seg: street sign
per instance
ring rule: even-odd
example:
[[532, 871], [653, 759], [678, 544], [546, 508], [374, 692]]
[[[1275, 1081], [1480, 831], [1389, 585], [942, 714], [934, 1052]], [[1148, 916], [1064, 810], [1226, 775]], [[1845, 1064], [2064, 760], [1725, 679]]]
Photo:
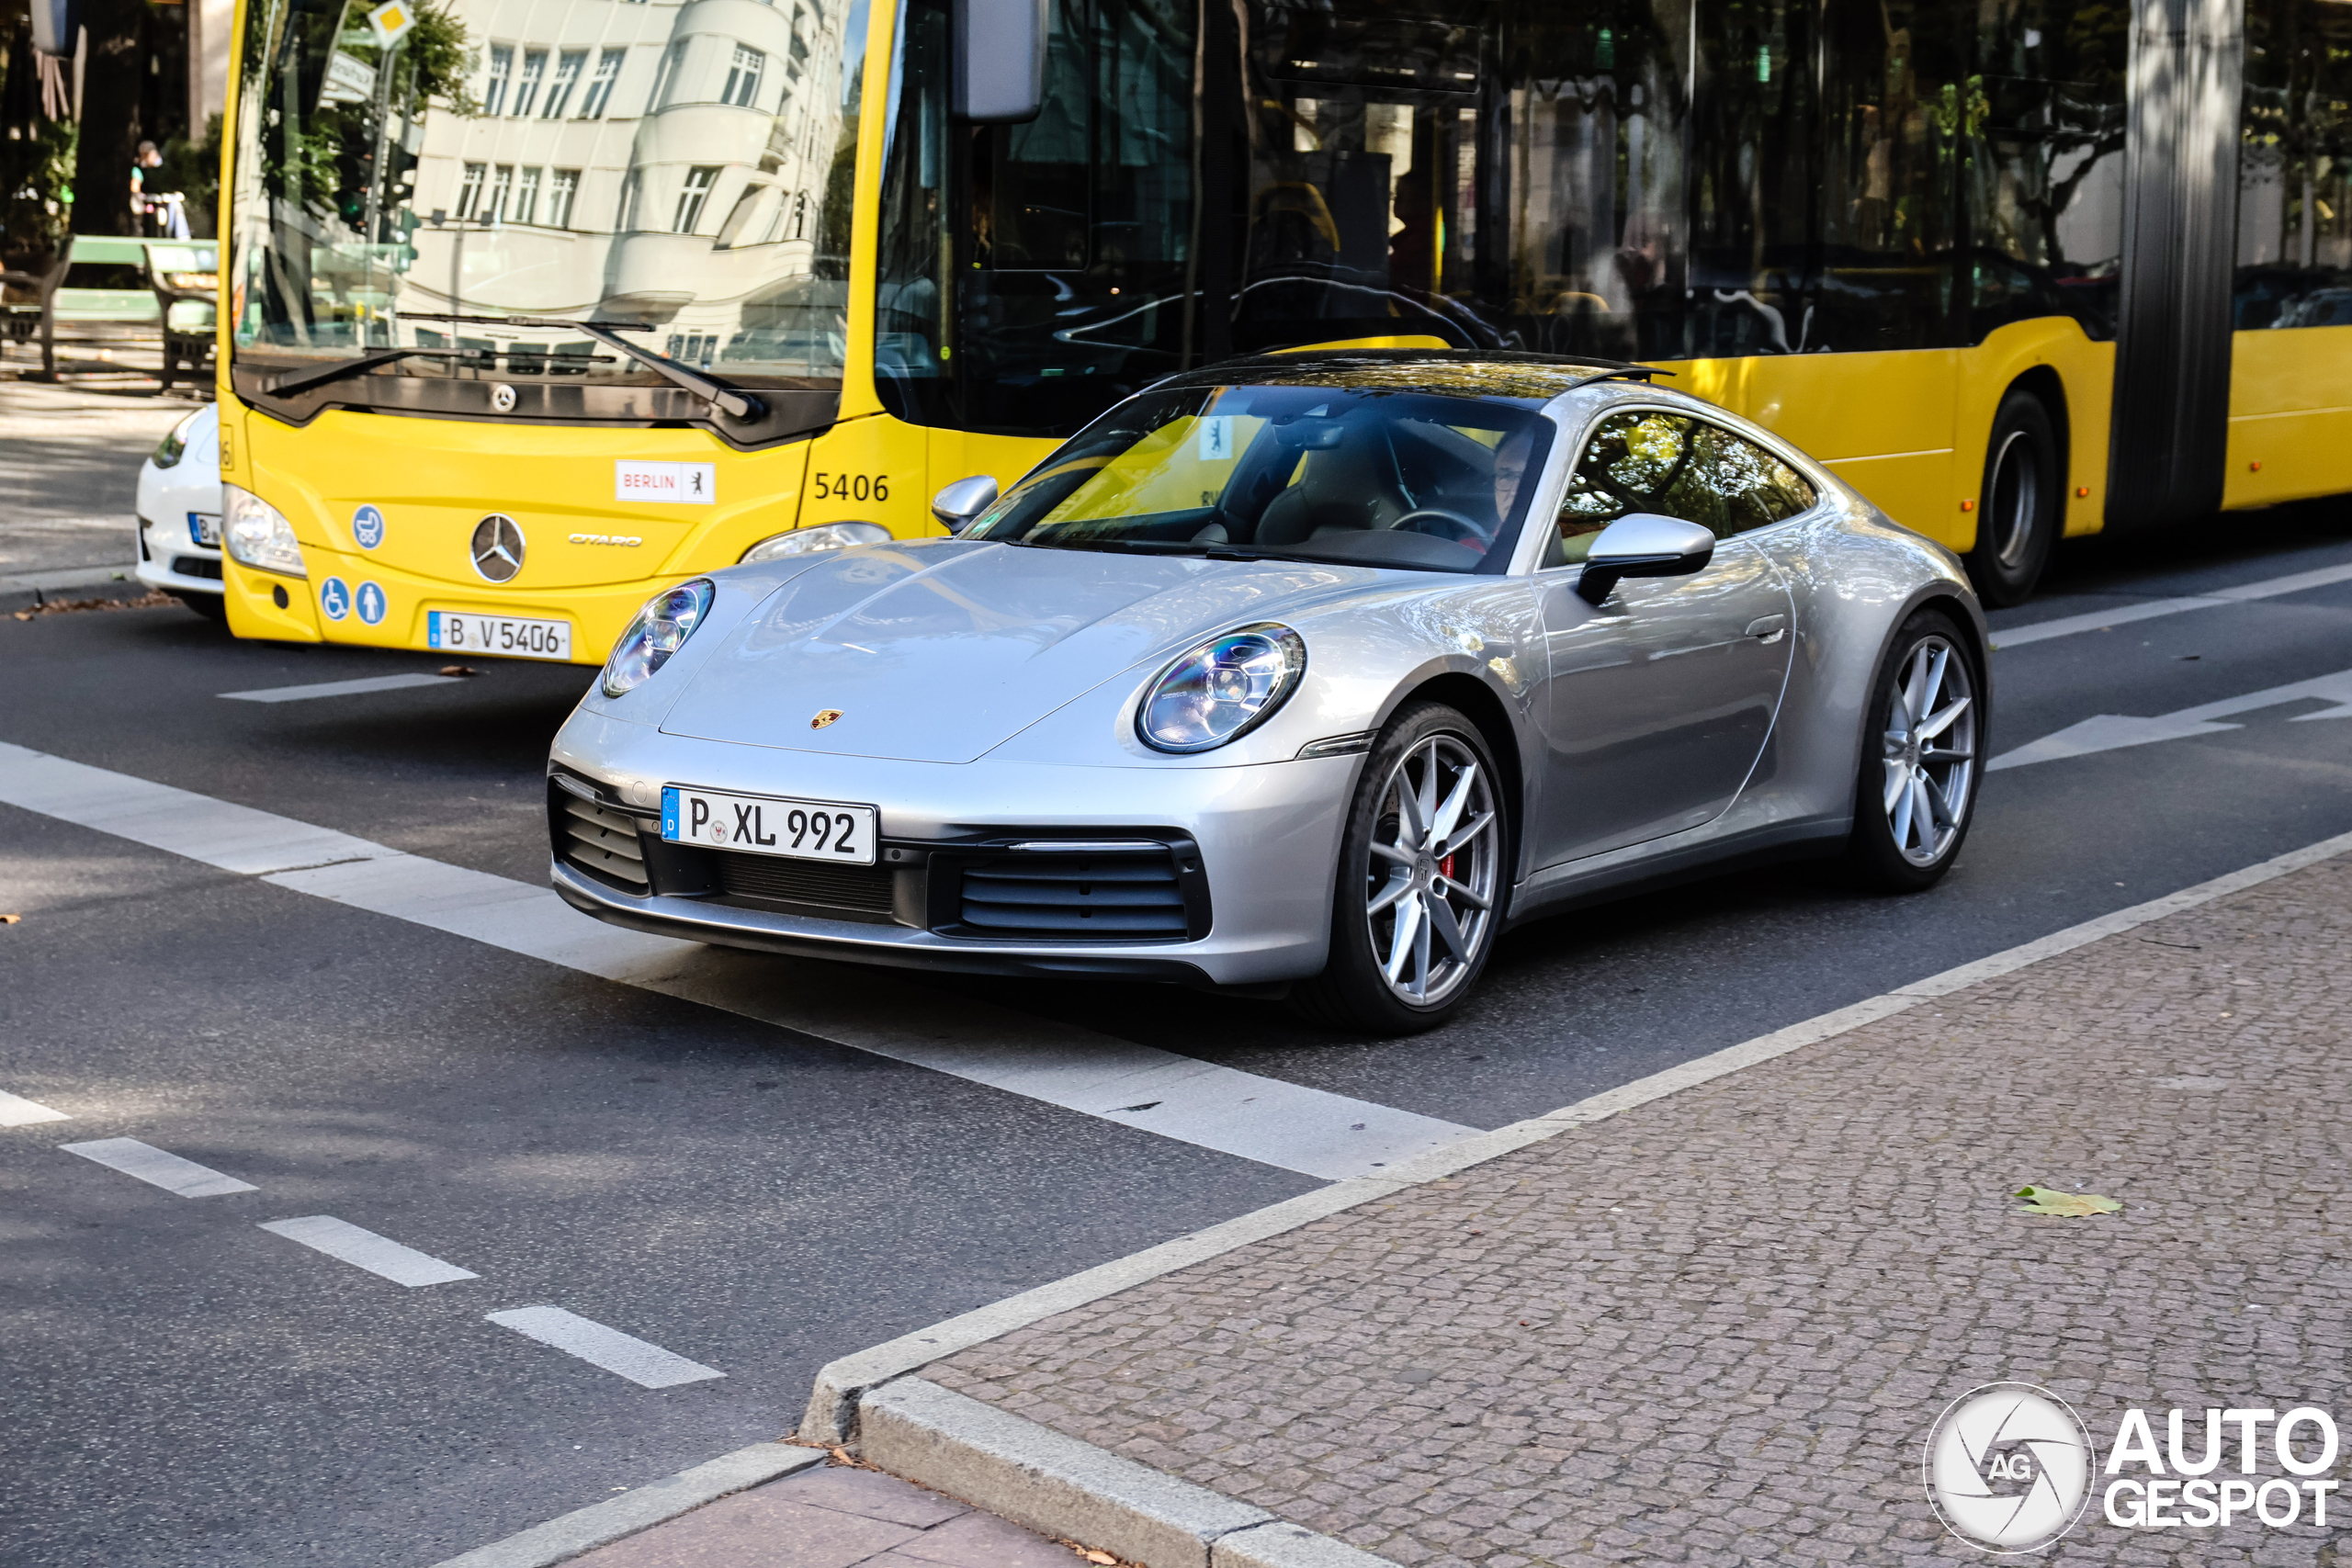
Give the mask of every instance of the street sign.
[[387, 0], [366, 14], [366, 19], [379, 44], [389, 51], [413, 28], [416, 18], [408, 0]]

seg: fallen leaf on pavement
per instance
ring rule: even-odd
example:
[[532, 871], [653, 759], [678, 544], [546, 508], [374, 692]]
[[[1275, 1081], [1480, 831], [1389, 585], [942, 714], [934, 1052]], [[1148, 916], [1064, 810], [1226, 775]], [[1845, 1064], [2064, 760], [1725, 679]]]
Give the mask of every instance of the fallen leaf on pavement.
[[1083, 1553], [1084, 1560], [1091, 1563], [1101, 1565], [1114, 1564], [1117, 1560], [1111, 1554], [1098, 1551], [1090, 1551]]
[[2088, 1217], [2120, 1211], [2123, 1205], [2118, 1201], [2105, 1196], [2070, 1193], [2054, 1190], [2026, 1186], [2015, 1195], [2030, 1201], [2021, 1213], [2059, 1217]]
[[444, 677], [468, 677], [477, 675], [478, 671], [470, 667], [458, 664], [442, 667], [437, 673]]
[[21, 922], [22, 915], [15, 913], [0, 914], [0, 925], [12, 925]]

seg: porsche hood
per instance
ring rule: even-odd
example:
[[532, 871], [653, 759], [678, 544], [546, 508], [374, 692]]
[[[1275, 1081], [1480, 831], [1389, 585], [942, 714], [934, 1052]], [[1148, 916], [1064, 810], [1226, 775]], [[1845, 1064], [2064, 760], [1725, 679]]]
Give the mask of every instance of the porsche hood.
[[1280, 616], [1285, 609], [1377, 574], [1353, 568], [1284, 562], [1231, 562], [944, 540], [916, 547], [879, 545], [841, 553], [793, 577], [741, 621], [673, 705], [661, 729], [683, 737], [827, 753], [942, 762], [972, 761], [1065, 704], [1140, 662], [1240, 623]]

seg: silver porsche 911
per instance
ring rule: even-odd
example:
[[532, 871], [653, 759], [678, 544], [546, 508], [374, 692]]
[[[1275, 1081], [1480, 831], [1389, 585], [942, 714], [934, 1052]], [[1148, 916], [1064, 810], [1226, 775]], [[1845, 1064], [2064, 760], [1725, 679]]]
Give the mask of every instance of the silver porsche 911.
[[1349, 352], [1234, 361], [1163, 382], [1111, 410], [1000, 497], [987, 479], [948, 487], [937, 506], [957, 536], [784, 557], [683, 583], [646, 605], [552, 748], [549, 795], [554, 886], [573, 906], [618, 925], [718, 944], [910, 967], [1035, 976], [1126, 976], [1281, 995], [1323, 1022], [1382, 1033], [1430, 1028], [1461, 1006], [1506, 927], [1596, 897], [1762, 856], [1839, 855], [1875, 886], [1923, 889], [1951, 866], [1968, 828], [1986, 723], [1985, 626], [1959, 564], [1772, 434], [1624, 366], [1512, 355]]

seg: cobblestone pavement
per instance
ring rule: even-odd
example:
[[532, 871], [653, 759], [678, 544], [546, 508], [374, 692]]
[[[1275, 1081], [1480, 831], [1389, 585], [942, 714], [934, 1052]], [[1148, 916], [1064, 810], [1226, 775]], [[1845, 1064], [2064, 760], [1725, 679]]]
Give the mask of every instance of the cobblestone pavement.
[[[1975, 1384], [2013, 1378], [2046, 1386], [2078, 1411], [2104, 1456], [2128, 1407], [2149, 1409], [2161, 1445], [2168, 1409], [2185, 1406], [2195, 1455], [2208, 1409], [2319, 1407], [2346, 1417], [2351, 1086], [2352, 861], [2332, 861], [2106, 941], [1072, 1312], [933, 1365], [934, 1381], [1410, 1565], [1986, 1562], [1939, 1526], [1921, 1489], [1921, 1445], [1939, 1409]], [[2041, 1562], [2335, 1564], [2352, 1506], [2286, 1528], [2125, 1529], [2104, 1519], [2098, 1475], [2080, 1525]], [[2075, 1220], [2025, 1215], [2014, 1192], [2029, 1183], [2120, 1198], [2120, 1214]], [[2264, 1430], [2255, 1482], [2286, 1476]]]
[[578, 1568], [1090, 1568], [1090, 1560], [1071, 1549], [895, 1477], [847, 1466], [827, 1466], [785, 1478], [715, 1502], [651, 1529], [573, 1559]]

